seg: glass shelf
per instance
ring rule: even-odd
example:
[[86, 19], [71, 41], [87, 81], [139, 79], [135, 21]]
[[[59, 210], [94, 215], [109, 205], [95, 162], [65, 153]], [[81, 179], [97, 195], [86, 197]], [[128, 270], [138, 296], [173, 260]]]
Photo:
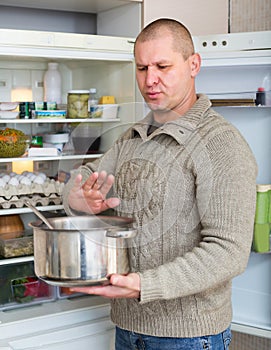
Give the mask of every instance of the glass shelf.
[[0, 266], [3, 265], [9, 265], [14, 263], [19, 264], [17, 263], [22, 263], [27, 262], [34, 261], [34, 256], [21, 256], [23, 257], [6, 258], [0, 259]]
[[[32, 210], [26, 207], [21, 207], [23, 208], [6, 208], [8, 209], [1, 208], [0, 211], [0, 215], [8, 215], [17, 214], [32, 213]], [[37, 209], [40, 211], [50, 211], [59, 210], [63, 210], [63, 205], [52, 205], [48, 206], [37, 206]]]
[[53, 123], [106, 123], [119, 122], [120, 120], [119, 118], [109, 119], [95, 118], [97, 119], [78, 119], [58, 118], [50, 118], [30, 119], [1, 119], [0, 117], [0, 124], [28, 124]]
[[30, 160], [31, 161], [39, 161], [66, 160], [70, 160], [83, 159], [81, 158], [88, 159], [95, 159], [100, 157], [103, 155], [100, 153], [96, 153], [98, 154], [89, 154], [85, 155], [77, 154], [53, 156], [46, 156], [28, 157], [8, 158], [0, 158], [0, 163], [5, 163]]

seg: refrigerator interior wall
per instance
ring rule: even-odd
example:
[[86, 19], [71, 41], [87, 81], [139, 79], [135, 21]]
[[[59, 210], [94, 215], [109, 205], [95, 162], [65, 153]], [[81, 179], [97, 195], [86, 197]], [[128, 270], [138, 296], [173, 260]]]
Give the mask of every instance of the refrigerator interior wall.
[[[271, 254], [265, 254], [251, 253], [247, 269], [243, 274], [235, 278], [233, 282], [233, 322], [263, 329], [271, 331], [271, 306], [270, 302], [271, 298]], [[207, 66], [203, 58], [203, 67], [198, 77], [197, 84], [197, 91], [205, 93], [211, 98], [225, 99], [240, 98], [255, 98], [257, 88], [262, 85], [263, 81], [270, 72], [271, 66], [271, 60], [269, 56], [269, 64], [257, 64], [257, 57], [255, 57], [252, 65], [243, 60], [243, 64], [238, 58], [237, 54], [233, 64], [219, 66], [219, 58], [216, 62], [216, 67]], [[270, 161], [271, 145], [270, 131], [271, 129], [271, 107], [241, 107], [231, 106], [229, 107], [216, 107], [215, 109], [238, 128], [249, 144], [256, 158], [259, 170], [257, 181], [258, 184], [271, 184], [271, 165]], [[268, 57], [264, 60], [268, 63]]]
[[[70, 11], [63, 11], [47, 9], [30, 8], [24, 7], [6, 6], [0, 5], [0, 14], [1, 28], [35, 30], [39, 30], [61, 32], [66, 32], [86, 34], [96, 34], [97, 30], [97, 18], [96, 14]], [[7, 2], [5, 5], [9, 5]]]
[[45, 1], [37, 3], [37, 1], [27, 1], [17, 0], [7, 3], [6, 1], [0, 0], [0, 16], [1, 28], [50, 31], [59, 32], [89, 34], [95, 34], [111, 36], [135, 37], [139, 32], [141, 28], [141, 6], [142, 1], [104, 0], [86, 0], [74, 2], [75, 1]]

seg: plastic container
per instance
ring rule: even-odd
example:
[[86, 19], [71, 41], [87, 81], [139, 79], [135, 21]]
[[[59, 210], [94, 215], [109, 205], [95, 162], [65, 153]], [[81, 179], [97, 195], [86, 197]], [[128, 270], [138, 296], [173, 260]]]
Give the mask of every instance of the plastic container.
[[115, 119], [117, 118], [119, 105], [117, 104], [98, 104], [97, 107], [95, 114], [93, 117], [95, 118], [110, 119]]
[[66, 116], [66, 111], [64, 110], [34, 110], [35, 118], [39, 119], [42, 118], [65, 118]]
[[253, 246], [253, 250], [256, 252], [261, 253], [266, 253], [270, 251], [270, 223], [260, 224], [255, 223], [254, 228]]
[[12, 295], [14, 300], [20, 303], [26, 303], [34, 301], [35, 299], [39, 299], [46, 298], [50, 295], [50, 286], [36, 277], [37, 276], [27, 276], [19, 278], [18, 278], [11, 281], [11, 285]]
[[88, 118], [88, 109], [89, 91], [87, 90], [71, 90], [68, 92], [67, 103], [67, 117], [72, 119], [83, 118], [83, 119]]
[[28, 236], [24, 236], [12, 239], [3, 239], [5, 240], [0, 239], [0, 256], [7, 258], [23, 256], [33, 255], [34, 251], [33, 244], [33, 237], [34, 236], [30, 235]]
[[6, 310], [19, 308], [27, 306], [39, 304], [52, 301], [56, 299], [56, 292], [54, 287], [50, 286], [37, 278], [34, 273], [34, 264], [32, 260], [27, 262], [19, 262], [17, 263], [0, 265], [1, 286], [0, 303], [1, 310]]
[[255, 219], [253, 241], [253, 251], [260, 253], [265, 253], [270, 251], [270, 234], [271, 212], [270, 208], [271, 202], [270, 198], [271, 196], [271, 185], [267, 184], [268, 185], [257, 185], [257, 195], [256, 206]]
[[62, 84], [60, 72], [58, 70], [58, 63], [54, 62], [50, 62], [49, 64], [48, 62], [48, 69], [45, 73], [44, 78], [44, 101], [48, 102], [49, 101], [59, 103], [57, 104], [61, 103], [61, 96]]
[[269, 222], [269, 215], [270, 199], [270, 195], [271, 185], [267, 184], [268, 185], [257, 185], [257, 193], [256, 208], [255, 219], [255, 223], [260, 224], [264, 224]]
[[48, 133], [50, 134], [46, 134], [42, 137], [44, 138], [44, 142], [51, 143], [65, 143], [69, 141], [69, 133]]
[[63, 149], [65, 143], [69, 142], [69, 133], [49, 133], [51, 134], [46, 134], [42, 137], [44, 138], [44, 142], [43, 146], [46, 148], [51, 148], [49, 147], [57, 148], [61, 153]]
[[98, 101], [97, 92], [96, 88], [92, 88], [89, 90], [88, 107], [89, 117], [93, 118], [93, 116], [94, 118], [97, 110]]

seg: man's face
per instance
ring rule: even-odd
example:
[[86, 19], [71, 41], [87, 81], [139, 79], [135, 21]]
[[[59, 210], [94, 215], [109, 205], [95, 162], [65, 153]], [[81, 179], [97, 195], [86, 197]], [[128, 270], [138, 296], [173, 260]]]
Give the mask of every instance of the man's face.
[[194, 89], [194, 78], [197, 73], [194, 68], [194, 54], [185, 61], [181, 53], [173, 50], [173, 40], [170, 34], [159, 38], [150, 40], [143, 42], [137, 41], [135, 49], [136, 77], [139, 89], [145, 101], [153, 111], [172, 110], [178, 112], [184, 112], [192, 106], [186, 108], [188, 103], [195, 94]]

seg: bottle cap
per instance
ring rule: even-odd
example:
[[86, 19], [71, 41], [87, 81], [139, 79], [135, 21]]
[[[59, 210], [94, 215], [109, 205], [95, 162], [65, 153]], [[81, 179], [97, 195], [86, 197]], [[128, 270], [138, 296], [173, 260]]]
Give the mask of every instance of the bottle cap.
[[92, 93], [96, 94], [97, 91], [96, 88], [91, 88], [90, 87], [89, 92]]
[[258, 92], [264, 92], [265, 91], [264, 87], [259, 87], [258, 90]]
[[256, 187], [256, 191], [259, 192], [266, 192], [270, 190], [271, 189], [271, 185], [269, 184], [257, 184]]
[[58, 68], [58, 63], [56, 62], [49, 62], [48, 65], [48, 67], [53, 68]]

